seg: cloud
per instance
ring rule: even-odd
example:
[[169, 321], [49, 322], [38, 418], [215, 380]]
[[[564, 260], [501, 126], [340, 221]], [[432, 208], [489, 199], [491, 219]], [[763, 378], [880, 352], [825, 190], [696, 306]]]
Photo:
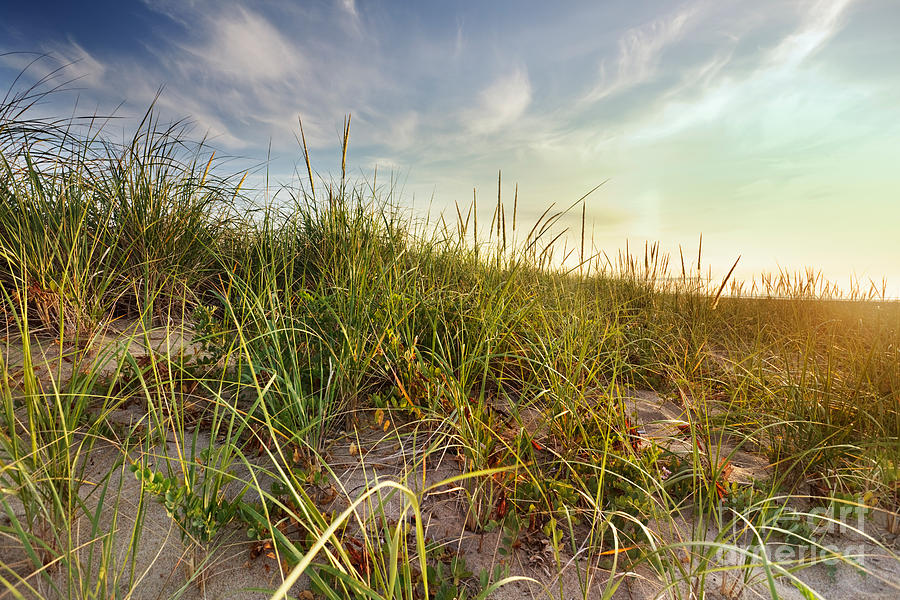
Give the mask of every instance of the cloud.
[[358, 15], [355, 0], [340, 0], [340, 6], [346, 13], [355, 18], [359, 16]]
[[345, 32], [354, 37], [359, 38], [365, 37], [365, 33], [363, 29], [363, 21], [356, 4], [356, 0], [338, 0], [338, 5], [343, 18], [339, 19], [339, 25]]
[[244, 82], [273, 81], [302, 76], [306, 73], [306, 62], [300, 50], [294, 46], [265, 18], [244, 8], [223, 10], [214, 17], [208, 28], [208, 38], [205, 43], [187, 49], [195, 59], [224, 76]]
[[690, 5], [675, 13], [644, 25], [627, 30], [619, 40], [619, 53], [612, 73], [608, 72], [605, 60], [600, 67], [600, 81], [580, 99], [582, 103], [593, 103], [618, 93], [625, 91], [650, 79], [656, 74], [659, 61], [665, 50], [683, 37], [702, 13], [700, 3]]
[[418, 138], [417, 134], [419, 130], [419, 115], [414, 111], [409, 111], [404, 114], [394, 117], [388, 125], [389, 131], [384, 143], [390, 147], [396, 149], [405, 149], [411, 146], [416, 142]]
[[779, 65], [787, 68], [796, 67], [811, 55], [839, 30], [843, 23], [842, 18], [849, 6], [858, 0], [821, 0], [809, 4], [807, 18], [802, 27], [785, 38], [770, 54], [769, 62], [774, 65]]
[[70, 64], [70, 71], [79, 79], [75, 85], [93, 87], [99, 86], [106, 72], [105, 65], [98, 60], [77, 43], [71, 40], [66, 44], [59, 44], [51, 47], [51, 53], [55, 55], [64, 63]]
[[0, 47], [0, 65], [5, 65], [17, 72], [24, 72], [32, 81], [45, 80], [47, 84], [62, 85], [66, 88], [79, 88], [94, 89], [101, 85], [107, 70], [105, 65], [72, 39], [62, 42], [54, 42], [44, 47], [44, 54], [33, 52], [4, 52]]
[[527, 72], [523, 69], [519, 68], [506, 75], [502, 76], [480, 92], [476, 106], [463, 111], [462, 119], [464, 127], [471, 133], [480, 134], [492, 133], [507, 126], [521, 118], [531, 103], [532, 95], [532, 88]]
[[[386, 105], [399, 86], [378, 68], [381, 59], [376, 41], [363, 29], [348, 26], [348, 15], [359, 21], [356, 4], [338, 1], [330, 5], [288, 5], [279, 7], [277, 20], [266, 5], [243, 6], [224, 1], [213, 12], [203, 5], [175, 2], [150, 5], [170, 26], [158, 28], [158, 35], [148, 35], [127, 52], [88, 53], [79, 43], [45, 43], [42, 49], [57, 59], [30, 69], [34, 80], [59, 64], [73, 63], [59, 79], [83, 76], [75, 85], [84, 89], [86, 97], [113, 108], [125, 99], [130, 116], [141, 116], [163, 86], [163, 93], [155, 103], [166, 119], [188, 118], [218, 145], [244, 152], [266, 146], [270, 138], [276, 151], [296, 152], [294, 135], [298, 114], [302, 114], [307, 141], [312, 148], [335, 146], [335, 124], [352, 111], [355, 125], [377, 116], [390, 125], [399, 116], [395, 129], [397, 144], [406, 144], [417, 124], [406, 108]], [[31, 59], [25, 55], [10, 55], [0, 60], [11, 67]], [[365, 128], [356, 128], [356, 140]]]
[[789, 134], [796, 136], [814, 130], [816, 122], [827, 122], [837, 117], [843, 109], [859, 100], [859, 90], [844, 89], [807, 66], [815, 52], [840, 30], [845, 12], [855, 0], [824, 0], [804, 5], [799, 24], [781, 39], [759, 54], [755, 67], [742, 72], [726, 68], [732, 56], [715, 57], [685, 78], [679, 86], [660, 97], [662, 101], [631, 123], [628, 137], [633, 141], [648, 142], [670, 137], [694, 126], [716, 123], [723, 127], [742, 130], [744, 144], [764, 137], [770, 141], [779, 138], [786, 141]]

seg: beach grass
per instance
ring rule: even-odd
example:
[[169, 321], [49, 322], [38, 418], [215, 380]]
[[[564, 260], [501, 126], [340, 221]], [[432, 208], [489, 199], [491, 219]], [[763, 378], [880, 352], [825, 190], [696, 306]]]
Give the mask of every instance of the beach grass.
[[[673, 268], [656, 246], [612, 257], [592, 251], [582, 227], [579, 249], [566, 249], [559, 218], [579, 206], [549, 208], [536, 223], [519, 223], [517, 201], [498, 197], [489, 220], [474, 202], [428, 222], [399, 207], [392, 190], [346, 175], [347, 119], [339, 181], [315, 177], [304, 142], [300, 149], [310, 178], [266, 196], [245, 188], [245, 174], [228, 172], [205, 143], [192, 141], [184, 124], [163, 124], [150, 109], [127, 143], [115, 143], [94, 123], [30, 118], [31, 93], [8, 96], [0, 112], [0, 309], [5, 325], [0, 417], [0, 533], [8, 550], [0, 567], [0, 597], [144, 598], [148, 568], [140, 559], [148, 505], [163, 505], [184, 549], [184, 567], [168, 589], [173, 597], [202, 593], [229, 532], [240, 531], [275, 579], [265, 594], [295, 597], [306, 589], [326, 598], [485, 598], [509, 585], [526, 585], [543, 597], [573, 597], [557, 573], [575, 569], [579, 598], [613, 597], [636, 571], [663, 597], [687, 598], [744, 589], [778, 598], [782, 581], [812, 598], [824, 594], [803, 579], [803, 571], [829, 561], [867, 571], [866, 561], [827, 548], [819, 531], [857, 513], [892, 530], [900, 496], [900, 307], [876, 286], [841, 291], [811, 271], [744, 283], [703, 275], [702, 252]], [[461, 532], [497, 533], [496, 561], [477, 574], [466, 568], [464, 552], [431, 534], [422, 510], [437, 495], [454, 497]], [[649, 435], [633, 399], [646, 391], [680, 413], [666, 422], [668, 441]], [[387, 478], [366, 466], [374, 432], [404, 458], [403, 468]], [[544, 548], [550, 577], [509, 572], [510, 558], [525, 544]], [[363, 487], [344, 487], [333, 457], [340, 446], [365, 469]], [[766, 467], [744, 479], [733, 474], [737, 454], [757, 456]], [[858, 535], [896, 564], [896, 552], [865, 525]], [[814, 550], [803, 555], [775, 558], [763, 549], [778, 542]], [[342, 510], [323, 508], [322, 493], [345, 499]], [[456, 467], [437, 482], [427, 477], [450, 463]], [[122, 491], [130, 480], [140, 482], [136, 498]], [[93, 461], [102, 452], [107, 461], [99, 474]]]

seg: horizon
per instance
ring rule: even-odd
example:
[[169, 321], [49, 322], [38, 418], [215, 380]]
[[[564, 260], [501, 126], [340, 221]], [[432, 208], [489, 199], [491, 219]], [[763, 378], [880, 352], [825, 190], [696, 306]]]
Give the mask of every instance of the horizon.
[[[65, 64], [60, 80], [78, 80], [38, 109], [46, 114], [69, 115], [76, 100], [80, 112], [121, 115], [121, 128], [133, 126], [164, 86], [156, 106], [164, 120], [191, 118], [198, 134], [242, 165], [265, 163], [272, 181], [290, 181], [303, 154], [296, 141], [300, 114], [314, 165], [339, 173], [341, 124], [345, 115], [353, 115], [348, 160], [353, 176], [394, 173], [404, 204], [420, 215], [468, 204], [477, 188], [480, 222], [487, 223], [496, 201], [498, 171], [503, 173], [503, 199], [510, 206], [517, 183], [519, 221], [532, 221], [551, 203], [567, 207], [601, 182], [607, 182], [586, 199], [586, 235], [607, 255], [659, 241], [661, 250], [677, 259], [679, 244], [689, 256], [703, 235], [704, 269], [721, 279], [740, 254], [735, 278], [746, 280], [765, 272], [816, 270], [846, 290], [853, 276], [860, 282], [887, 280], [887, 296], [900, 298], [900, 204], [895, 200], [900, 177], [891, 160], [900, 155], [900, 74], [889, 58], [900, 54], [900, 6], [887, 0], [819, 0], [746, 5], [738, 2], [644, 2], [619, 6], [582, 3], [567, 12], [539, 3], [460, 3], [432, 7], [346, 0], [310, 3], [217, 4], [214, 12], [201, 3], [13, 5], [1, 32], [0, 81], [5, 89], [40, 54], [50, 55], [27, 68], [22, 86]], [[572, 243], [581, 235], [581, 209], [568, 216]]]

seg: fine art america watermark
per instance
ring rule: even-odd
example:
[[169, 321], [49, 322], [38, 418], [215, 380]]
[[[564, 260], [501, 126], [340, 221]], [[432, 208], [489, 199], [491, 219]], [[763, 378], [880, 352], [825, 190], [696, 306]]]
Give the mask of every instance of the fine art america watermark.
[[859, 501], [834, 502], [826, 506], [813, 507], [805, 511], [796, 511], [788, 507], [770, 509], [764, 525], [760, 525], [758, 517], [752, 510], [743, 518], [735, 518], [736, 513], [726, 508], [720, 508], [720, 523], [731, 522], [732, 534], [730, 548], [717, 553], [717, 561], [724, 564], [751, 564], [761, 565], [765, 562], [787, 566], [803, 563], [821, 563], [827, 565], [835, 565], [839, 562], [850, 563], [862, 568], [872, 543], [876, 540], [866, 532], [871, 523], [867, 518], [871, 511]]

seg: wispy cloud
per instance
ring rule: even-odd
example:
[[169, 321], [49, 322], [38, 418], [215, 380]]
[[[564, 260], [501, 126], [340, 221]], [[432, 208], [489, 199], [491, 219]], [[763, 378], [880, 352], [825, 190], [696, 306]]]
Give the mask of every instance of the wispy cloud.
[[[840, 30], [846, 10], [855, 0], [824, 0], [803, 5], [797, 26], [760, 55], [756, 67], [737, 74], [723, 67], [731, 57], [715, 57], [674, 90], [660, 97], [663, 101], [654, 105], [633, 123], [629, 138], [648, 142], [669, 137], [698, 124], [720, 122], [724, 114], [732, 115], [728, 122], [748, 126], [748, 119], [771, 119], [775, 113], [791, 113], [798, 122], [784, 124], [781, 138], [790, 130], [800, 133], [803, 116], [802, 111], [788, 110], [791, 102], [804, 102], [822, 94], [828, 83], [816, 79], [815, 75], [800, 72], [806, 62]], [[833, 117], [842, 105], [841, 98], [856, 95], [854, 90], [831, 90], [832, 103], [811, 105], [804, 116], [821, 119], [828, 112]], [[766, 131], [764, 123], [757, 123], [756, 131]], [[792, 85], [801, 79], [808, 81], [806, 86]]]
[[[377, 41], [364, 37], [362, 28], [348, 26], [347, 17], [356, 23], [362, 18], [354, 2], [338, 1], [330, 6], [287, 6], [280, 21], [257, 8], [223, 1], [214, 12], [194, 3], [168, 3], [147, 5], [189, 32], [187, 36], [163, 30], [161, 37], [149, 37], [141, 42], [149, 57], [132, 54], [90, 54], [75, 40], [45, 43], [43, 49], [56, 58], [56, 64], [73, 63], [66, 75], [82, 78], [80, 85], [91, 90], [91, 96], [115, 108], [123, 99], [140, 114], [156, 97], [161, 85], [165, 89], [155, 105], [171, 118], [188, 117], [217, 144], [236, 151], [266, 145], [271, 138], [275, 148], [295, 152], [294, 132], [298, 114], [302, 114], [308, 142], [314, 147], [331, 147], [335, 144], [334, 124], [351, 111], [357, 123], [365, 123], [367, 115], [385, 114], [388, 127], [399, 114], [400, 120], [395, 126], [397, 145], [412, 135], [414, 120], [403, 121], [408, 110], [401, 106], [393, 112], [375, 105], [380, 98], [396, 94], [396, 85], [377, 67], [380, 59]], [[297, 35], [294, 26], [307, 21], [317, 23]], [[9, 65], [22, 63], [27, 57], [4, 60]]]
[[58, 57], [64, 63], [70, 65], [69, 71], [73, 73], [78, 79], [77, 85], [93, 88], [101, 84], [106, 73], [105, 65], [75, 41], [70, 40], [66, 43], [58, 43], [50, 46], [49, 51]]
[[272, 81], [305, 77], [308, 73], [307, 64], [302, 52], [265, 18], [244, 8], [238, 8], [216, 14], [207, 25], [207, 39], [197, 45], [183, 47], [194, 63], [229, 79], [243, 83], [249, 82]]
[[527, 72], [521, 68], [516, 68], [511, 72], [500, 77], [479, 93], [476, 105], [463, 111], [462, 116], [463, 125], [468, 132], [479, 134], [487, 134], [495, 132], [509, 125], [522, 117], [531, 102], [532, 96], [532, 88]]
[[358, 17], [357, 9], [355, 0], [339, 0], [340, 5], [345, 12], [355, 18]]
[[417, 132], [419, 131], [420, 119], [419, 114], [414, 111], [409, 111], [404, 114], [394, 117], [389, 124], [389, 132], [385, 139], [385, 144], [390, 148], [402, 150], [407, 149], [412, 146], [418, 139]]
[[582, 97], [582, 103], [592, 103], [627, 90], [648, 80], [656, 74], [660, 59], [665, 50], [683, 37], [702, 14], [701, 4], [691, 4], [672, 14], [626, 31], [619, 40], [619, 51], [613, 67], [609, 68], [606, 60], [601, 62], [599, 81]]
[[46, 44], [43, 48], [43, 53], [33, 52], [4, 52], [5, 48], [0, 47], [0, 64], [16, 71], [23, 72], [33, 81], [49, 78], [49, 83], [56, 85], [66, 84], [66, 87], [88, 89], [92, 91], [101, 86], [107, 69], [104, 64], [75, 41], [69, 39]]
[[453, 56], [458, 59], [461, 56], [464, 49], [465, 42], [463, 28], [463, 24], [461, 20], [458, 20], [457, 23], [456, 33], [453, 51]]
[[839, 30], [843, 23], [848, 8], [859, 0], [820, 0], [809, 4], [805, 21], [801, 27], [783, 40], [771, 53], [769, 59], [770, 64], [787, 68], [796, 67], [811, 55]]

